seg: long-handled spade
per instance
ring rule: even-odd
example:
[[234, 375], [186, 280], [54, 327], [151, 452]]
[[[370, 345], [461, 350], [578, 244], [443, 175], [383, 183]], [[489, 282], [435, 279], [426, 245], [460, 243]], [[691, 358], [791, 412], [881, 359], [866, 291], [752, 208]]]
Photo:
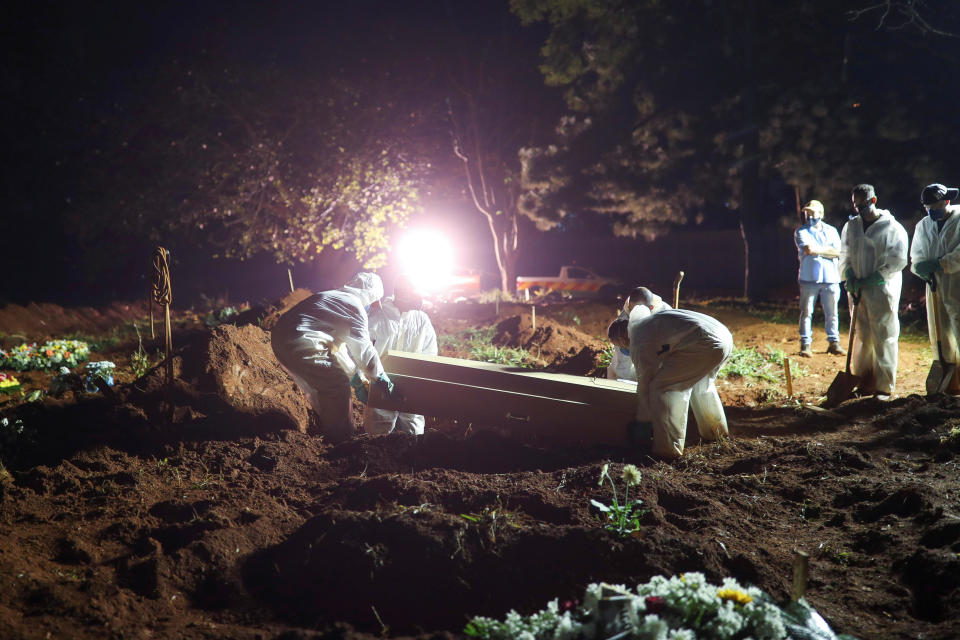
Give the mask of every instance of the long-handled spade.
[[931, 302], [934, 308], [934, 319], [935, 335], [939, 359], [933, 361], [926, 380], [926, 389], [928, 396], [933, 396], [944, 392], [955, 374], [957, 364], [946, 362], [944, 356], [941, 335], [941, 320], [939, 298], [937, 288], [936, 277], [932, 276], [928, 283], [931, 290]]
[[860, 377], [852, 374], [850, 367], [859, 306], [860, 296], [851, 296], [854, 306], [849, 333], [849, 342], [848, 346], [845, 371], [839, 372], [827, 391], [827, 406], [831, 407], [839, 404], [852, 397], [854, 390], [860, 381]]

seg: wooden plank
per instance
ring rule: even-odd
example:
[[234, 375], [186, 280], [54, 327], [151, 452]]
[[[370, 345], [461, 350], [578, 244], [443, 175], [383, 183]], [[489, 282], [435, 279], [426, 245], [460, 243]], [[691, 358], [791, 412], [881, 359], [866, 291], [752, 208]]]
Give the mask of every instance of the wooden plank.
[[633, 420], [636, 411], [635, 384], [515, 369], [495, 364], [401, 352], [388, 352], [383, 359], [384, 366], [403, 397], [401, 406], [392, 406], [374, 393], [370, 400], [372, 406], [395, 409], [486, 426], [504, 427], [519, 433], [540, 435], [560, 440], [605, 443], [622, 445], [627, 443], [627, 424]]

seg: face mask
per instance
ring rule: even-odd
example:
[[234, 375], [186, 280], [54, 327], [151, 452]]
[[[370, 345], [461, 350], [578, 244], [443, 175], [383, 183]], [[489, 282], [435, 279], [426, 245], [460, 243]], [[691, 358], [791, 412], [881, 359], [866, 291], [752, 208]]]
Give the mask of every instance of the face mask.
[[935, 221], [939, 221], [943, 219], [946, 214], [946, 208], [937, 208], [935, 209], [928, 209], [928, 213], [931, 218]]
[[822, 220], [822, 217], [811, 217], [807, 220], [809, 226], [813, 227], [819, 225]]

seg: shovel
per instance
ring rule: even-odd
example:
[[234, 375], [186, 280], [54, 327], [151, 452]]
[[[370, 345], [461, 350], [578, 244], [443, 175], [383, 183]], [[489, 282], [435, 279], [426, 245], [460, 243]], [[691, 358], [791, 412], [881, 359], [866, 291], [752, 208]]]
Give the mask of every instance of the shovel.
[[860, 381], [860, 377], [852, 374], [850, 368], [857, 318], [859, 307], [860, 296], [851, 296], [854, 306], [849, 333], [849, 342], [848, 346], [845, 371], [839, 372], [827, 391], [827, 406], [836, 406], [853, 396], [853, 391]]
[[941, 321], [939, 299], [935, 275], [928, 281], [931, 291], [931, 302], [934, 308], [934, 317], [935, 335], [939, 360], [933, 361], [926, 380], [926, 389], [928, 396], [938, 395], [944, 392], [955, 374], [956, 364], [945, 361], [942, 345], [941, 334]]

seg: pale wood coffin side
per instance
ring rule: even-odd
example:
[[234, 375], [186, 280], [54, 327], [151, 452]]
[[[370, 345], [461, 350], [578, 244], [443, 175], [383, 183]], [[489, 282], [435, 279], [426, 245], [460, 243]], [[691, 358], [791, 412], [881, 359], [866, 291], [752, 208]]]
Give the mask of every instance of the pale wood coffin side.
[[633, 420], [636, 412], [635, 385], [604, 380], [602, 385], [595, 385], [590, 378], [518, 370], [504, 370], [500, 365], [402, 352], [389, 352], [383, 359], [384, 366], [403, 398], [401, 406], [392, 405], [374, 392], [369, 400], [372, 406], [395, 409], [484, 426], [504, 427], [518, 433], [535, 434], [560, 440], [618, 444], [627, 444], [627, 424]]
[[397, 351], [388, 351], [381, 360], [388, 374], [402, 374], [498, 389], [507, 389], [517, 392], [576, 401], [620, 411], [635, 411], [636, 403], [635, 395], [636, 387], [635, 383], [621, 381], [533, 371], [516, 367], [445, 357]]

